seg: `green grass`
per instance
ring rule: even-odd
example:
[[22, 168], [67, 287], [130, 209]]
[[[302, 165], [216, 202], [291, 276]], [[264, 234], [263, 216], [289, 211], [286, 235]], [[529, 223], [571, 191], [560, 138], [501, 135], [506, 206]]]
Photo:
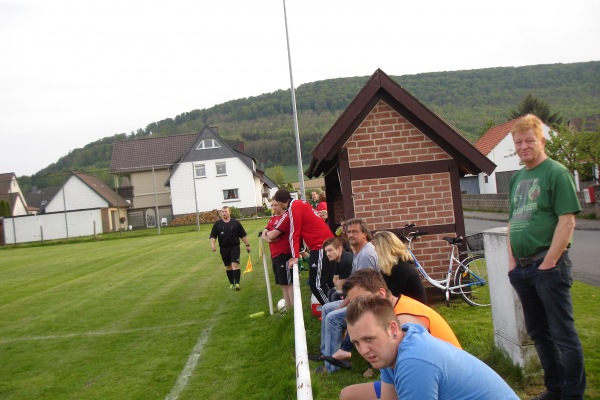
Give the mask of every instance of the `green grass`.
[[[170, 393], [197, 343], [202, 344], [197, 365], [180, 395], [179, 399], [292, 399], [296, 397], [295, 384], [293, 320], [291, 315], [250, 318], [251, 313], [268, 310], [262, 261], [258, 258], [256, 233], [267, 223], [265, 219], [243, 220], [251, 241], [254, 272], [243, 275], [241, 292], [230, 291], [219, 255], [210, 251], [208, 236], [209, 227], [165, 228], [159, 236], [154, 230], [117, 233], [68, 243], [6, 247], [0, 250], [0, 399], [164, 399]], [[456, 299], [449, 308], [440, 305], [439, 310], [451, 324], [465, 348], [495, 368], [522, 397], [541, 387], [541, 374], [537, 368], [523, 373], [493, 348], [490, 308], [473, 308]], [[600, 353], [598, 335], [600, 325], [597, 309], [599, 289], [576, 282], [573, 291], [577, 325], [585, 348], [589, 399], [600, 397]], [[314, 399], [337, 399], [341, 388], [350, 384], [370, 381], [361, 376], [367, 365], [358, 355], [353, 354], [354, 369], [326, 376], [312, 376]], [[320, 322], [310, 314], [308, 286], [302, 284], [308, 351], [318, 350]], [[281, 296], [279, 288], [272, 284], [273, 297], [276, 302]], [[311, 362], [312, 369], [319, 365]], [[308, 278], [304, 272], [302, 282]]]

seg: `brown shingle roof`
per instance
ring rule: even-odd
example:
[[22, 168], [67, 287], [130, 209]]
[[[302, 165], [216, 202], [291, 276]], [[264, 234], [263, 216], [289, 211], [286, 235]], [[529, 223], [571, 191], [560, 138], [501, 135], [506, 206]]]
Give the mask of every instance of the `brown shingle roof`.
[[75, 173], [74, 175], [82, 181], [89, 187], [105, 200], [108, 202], [111, 207], [128, 207], [130, 203], [128, 203], [112, 189], [99, 179], [94, 176], [82, 173]]
[[14, 173], [4, 173], [0, 174], [0, 194], [5, 194], [9, 193], [9, 189], [13, 178], [17, 178], [16, 177]]
[[178, 161], [187, 151], [197, 138], [199, 134], [187, 134], [183, 135], [164, 136], [129, 140], [114, 142], [113, 147], [110, 168], [111, 173], [116, 174], [136, 171], [151, 170], [153, 165], [157, 169], [164, 169], [168, 168]]
[[511, 131], [512, 128], [516, 122], [518, 120], [523, 117], [519, 117], [504, 123], [500, 125], [495, 126], [491, 128], [483, 135], [479, 138], [475, 144], [475, 147], [483, 154], [487, 156]]

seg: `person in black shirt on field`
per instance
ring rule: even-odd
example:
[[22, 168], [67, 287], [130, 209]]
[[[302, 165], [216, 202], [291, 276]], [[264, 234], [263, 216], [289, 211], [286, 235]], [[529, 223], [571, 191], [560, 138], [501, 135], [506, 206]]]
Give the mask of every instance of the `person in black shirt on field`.
[[218, 238], [220, 253], [226, 269], [226, 273], [230, 283], [230, 289], [240, 290], [240, 282], [241, 272], [239, 267], [240, 259], [240, 239], [244, 242], [247, 252], [250, 253], [250, 245], [247, 238], [247, 234], [241, 223], [230, 216], [230, 211], [228, 206], [224, 206], [221, 210], [221, 219], [215, 222], [211, 231], [210, 236], [212, 251], [216, 251], [215, 243]]

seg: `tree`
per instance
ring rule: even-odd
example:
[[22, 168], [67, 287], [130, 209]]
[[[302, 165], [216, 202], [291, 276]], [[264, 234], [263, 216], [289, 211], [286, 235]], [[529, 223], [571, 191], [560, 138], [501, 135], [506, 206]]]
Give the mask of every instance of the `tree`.
[[3, 217], [9, 217], [11, 216], [10, 205], [7, 201], [2, 199], [1, 201], [0, 199], [0, 216]]
[[[584, 166], [587, 174], [591, 174], [593, 178], [597, 179], [598, 177], [594, 176], [594, 167], [597, 168], [600, 163], [600, 127], [595, 132], [589, 131], [576, 132], [579, 137], [579, 147], [581, 154], [581, 158], [586, 161]], [[594, 182], [598, 184], [598, 181]]]
[[497, 125], [494, 120], [487, 120], [483, 127], [482, 128], [479, 133], [479, 136], [481, 136], [487, 132], [488, 130]]
[[581, 131], [583, 132], [573, 131], [562, 125], [558, 127], [556, 134], [547, 142], [545, 147], [546, 153], [549, 157], [563, 164], [572, 172], [577, 170], [582, 181], [592, 180], [593, 176], [593, 166], [597, 164], [600, 157], [600, 147], [597, 142], [600, 137], [599, 133]]
[[277, 182], [278, 187], [283, 187], [285, 184], [285, 178], [283, 170], [283, 166], [279, 165], [277, 165], [267, 169], [267, 176], [269, 176], [276, 184]]
[[556, 128], [562, 123], [562, 117], [560, 117], [558, 113], [551, 114], [549, 104], [542, 100], [537, 98], [530, 93], [519, 103], [519, 104], [516, 110], [510, 111], [510, 119], [514, 119], [529, 113], [534, 114], [551, 127]]

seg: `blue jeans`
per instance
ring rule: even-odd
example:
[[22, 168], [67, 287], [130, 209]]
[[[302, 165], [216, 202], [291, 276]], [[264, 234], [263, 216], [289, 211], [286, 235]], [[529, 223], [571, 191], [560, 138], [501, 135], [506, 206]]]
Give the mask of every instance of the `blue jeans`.
[[[330, 302], [323, 305], [321, 312], [322, 312], [321, 331], [321, 345], [320, 350], [322, 354], [330, 356], [334, 354], [340, 347], [343, 331], [346, 327], [346, 322], [345, 318], [346, 312], [346, 307], [338, 309], [339, 305], [342, 303], [342, 299], [338, 301]], [[330, 373], [338, 370], [340, 368], [325, 362], [325, 366]]]
[[556, 267], [548, 270], [541, 271], [537, 269], [543, 260], [537, 261], [526, 267], [518, 266], [508, 273], [510, 282], [521, 300], [527, 332], [533, 341], [544, 372], [545, 385], [548, 390], [561, 393], [562, 399], [583, 399], [586, 382], [583, 351], [574, 323], [574, 317], [570, 290], [572, 282], [571, 272], [572, 264], [566, 251], [558, 260]]

